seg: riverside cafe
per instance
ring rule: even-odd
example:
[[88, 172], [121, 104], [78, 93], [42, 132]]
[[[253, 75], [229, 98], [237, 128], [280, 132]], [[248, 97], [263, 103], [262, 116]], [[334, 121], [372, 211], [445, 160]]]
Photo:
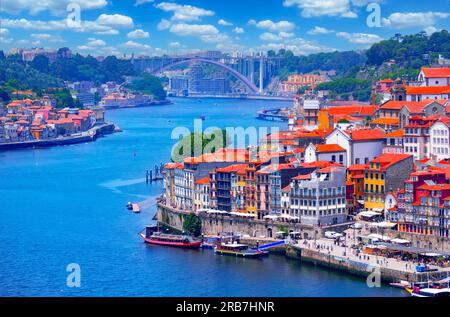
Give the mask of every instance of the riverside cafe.
[[441, 267], [450, 267], [450, 253], [446, 252], [432, 252], [428, 249], [412, 247], [410, 242], [408, 240], [395, 238], [388, 241], [379, 241], [365, 246], [363, 252], [369, 254], [387, 257], [405, 261], [412, 261], [416, 263], [420, 263], [422, 268], [428, 265], [433, 265]]

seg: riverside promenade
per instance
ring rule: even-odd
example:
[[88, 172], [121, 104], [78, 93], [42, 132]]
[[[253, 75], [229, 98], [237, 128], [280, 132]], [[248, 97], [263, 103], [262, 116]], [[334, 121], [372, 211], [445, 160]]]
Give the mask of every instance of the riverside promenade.
[[301, 259], [302, 261], [309, 262], [319, 265], [329, 267], [364, 277], [368, 277], [377, 270], [379, 270], [381, 280], [388, 283], [403, 280], [413, 283], [426, 281], [430, 278], [437, 277], [447, 277], [450, 273], [450, 268], [442, 268], [435, 266], [428, 266], [436, 271], [429, 273], [426, 272], [422, 273], [416, 272], [416, 263], [400, 260], [393, 258], [388, 258], [375, 255], [371, 255], [359, 252], [347, 245], [340, 245], [329, 239], [321, 238], [316, 240], [297, 240], [297, 244], [292, 244], [288, 247], [287, 254], [288, 256]]

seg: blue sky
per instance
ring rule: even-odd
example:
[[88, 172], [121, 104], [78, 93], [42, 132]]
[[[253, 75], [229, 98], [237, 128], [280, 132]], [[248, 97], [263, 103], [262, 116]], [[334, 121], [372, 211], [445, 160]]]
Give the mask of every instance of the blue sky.
[[[375, 42], [392, 37], [395, 33], [410, 34], [424, 30], [428, 33], [442, 29], [450, 29], [450, 0], [407, 1], [403, 0], [178, 0], [174, 1], [140, 0], [1, 0], [0, 11], [1, 15], [0, 36], [2, 49], [6, 51], [15, 47], [33, 47], [56, 48], [66, 46], [80, 53], [97, 55], [120, 54], [154, 55], [191, 52], [198, 50], [213, 50], [249, 52], [285, 48], [293, 50], [297, 54], [307, 54], [335, 50], [365, 49]], [[366, 21], [368, 16], [367, 5], [376, 2], [381, 10], [381, 23], [379, 27], [369, 27]], [[67, 5], [76, 3], [80, 9], [80, 23], [75, 26], [67, 23]]]

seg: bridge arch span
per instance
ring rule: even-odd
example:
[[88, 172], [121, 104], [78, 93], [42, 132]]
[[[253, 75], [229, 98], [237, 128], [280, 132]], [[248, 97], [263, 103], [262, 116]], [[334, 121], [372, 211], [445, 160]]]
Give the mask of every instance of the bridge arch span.
[[232, 68], [217, 61], [203, 58], [191, 58], [183, 60], [174, 62], [154, 70], [151, 73], [154, 75], [156, 75], [174, 67], [195, 62], [205, 63], [214, 65], [226, 71], [242, 82], [251, 92], [256, 94], [258, 92], [258, 88], [247, 78]]

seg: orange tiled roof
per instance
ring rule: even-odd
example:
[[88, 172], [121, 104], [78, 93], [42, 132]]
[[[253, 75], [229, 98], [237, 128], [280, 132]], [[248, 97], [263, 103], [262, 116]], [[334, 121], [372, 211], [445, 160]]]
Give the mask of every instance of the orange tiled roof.
[[317, 144], [319, 145], [315, 145], [315, 147], [318, 153], [327, 153], [340, 152], [344, 152], [347, 151], [340, 146], [341, 145], [335, 144]]
[[182, 168], [185, 166], [181, 163], [169, 163], [165, 164], [164, 168], [167, 169], [175, 169]]
[[209, 177], [205, 177], [205, 178], [200, 179], [195, 182], [197, 184], [202, 185], [206, 185], [210, 183], [210, 181]]
[[431, 68], [423, 67], [422, 69], [423, 73], [424, 71], [425, 77], [432, 78], [441, 78], [450, 77], [450, 68], [446, 67], [447, 68]]
[[354, 129], [350, 131], [346, 130], [347, 131], [343, 131], [354, 141], [366, 141], [384, 139], [386, 135], [385, 134], [382, 130], [377, 128], [373, 129], [364, 128], [362, 129]]
[[450, 86], [424, 86], [426, 87], [420, 86], [409, 86], [407, 87], [406, 88], [406, 93], [409, 95], [423, 95], [421, 94], [427, 95], [448, 94], [450, 94]]
[[348, 167], [349, 172], [350, 171], [358, 171], [365, 170], [369, 168], [369, 165], [367, 164], [354, 164]]
[[330, 115], [353, 115], [368, 116], [373, 115], [376, 109], [376, 107], [372, 105], [350, 105], [348, 106], [340, 106], [332, 107], [328, 109]]
[[411, 105], [419, 105], [423, 107], [424, 107], [434, 101], [432, 100], [425, 100], [417, 102], [409, 101], [397, 101], [391, 100], [389, 101], [388, 101], [382, 105], [381, 105], [380, 109], [387, 110], [401, 110], [402, 107], [406, 105], [410, 106]]
[[236, 164], [225, 167], [216, 169], [216, 172], [223, 173], [228, 173], [237, 172], [244, 173], [246, 169], [249, 166], [246, 164]]
[[398, 126], [399, 124], [399, 119], [397, 118], [376, 118], [378, 119], [374, 119], [370, 124], [375, 125], [393, 125]]
[[386, 137], [387, 138], [400, 138], [404, 136], [404, 131], [403, 129], [399, 129], [397, 130], [396, 130], [387, 134]]
[[397, 164], [397, 163], [409, 158], [413, 156], [412, 155], [406, 154], [395, 154], [385, 153], [370, 161], [370, 163], [379, 163], [380, 165], [380, 170], [384, 171], [391, 166]]

